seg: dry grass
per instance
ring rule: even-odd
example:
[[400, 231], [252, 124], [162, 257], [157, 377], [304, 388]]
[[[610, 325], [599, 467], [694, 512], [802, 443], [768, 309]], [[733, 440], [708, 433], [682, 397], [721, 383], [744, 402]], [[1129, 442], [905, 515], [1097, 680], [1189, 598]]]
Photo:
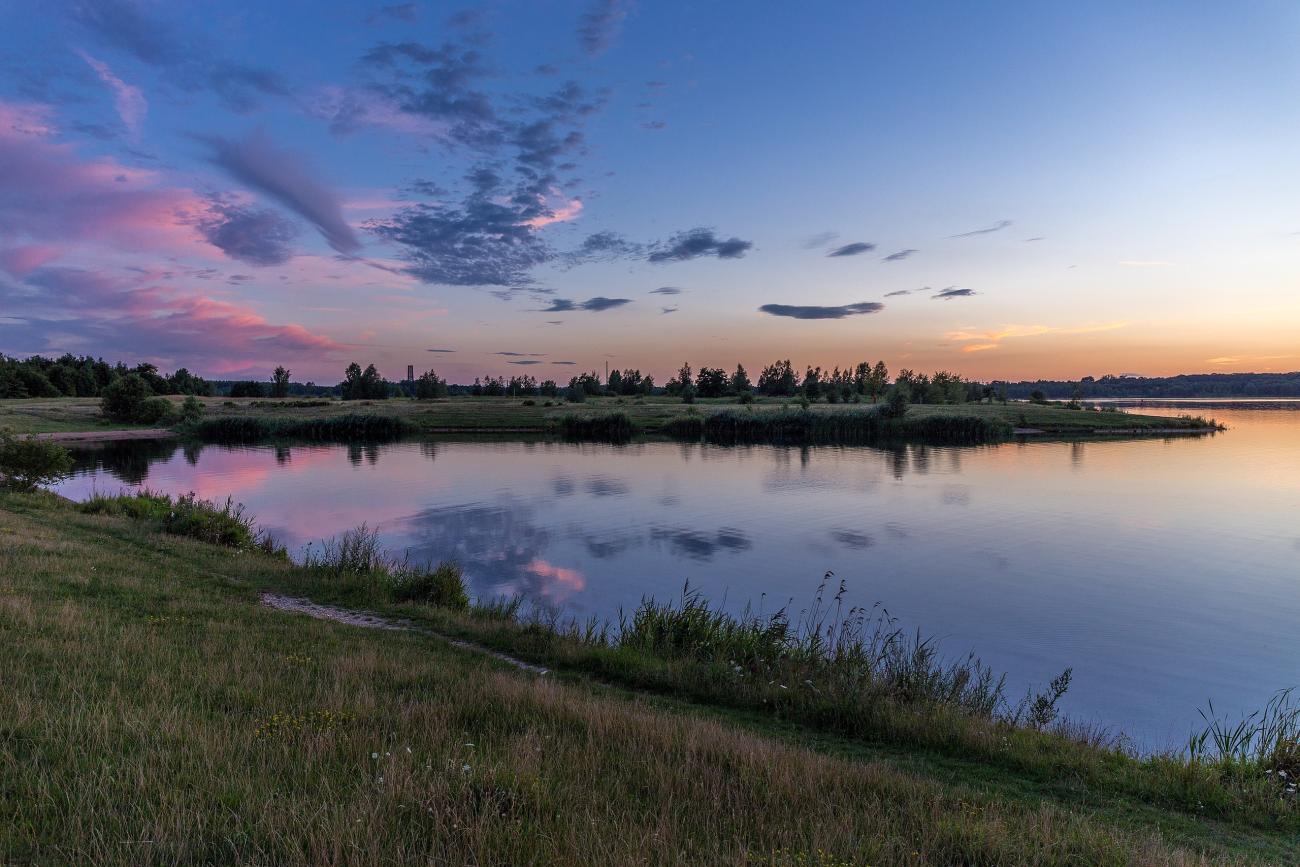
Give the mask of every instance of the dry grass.
[[1050, 803], [959, 785], [940, 775], [808, 748], [720, 720], [574, 680], [538, 679], [420, 635], [351, 628], [271, 611], [256, 604], [255, 587], [282, 584], [294, 566], [254, 552], [237, 553], [150, 531], [122, 517], [83, 515], [49, 496], [0, 497], [0, 847], [0, 863], [529, 864], [1200, 864], [1227, 857], [1209, 836], [1205, 857], [1176, 849], [1151, 826], [1115, 824]]

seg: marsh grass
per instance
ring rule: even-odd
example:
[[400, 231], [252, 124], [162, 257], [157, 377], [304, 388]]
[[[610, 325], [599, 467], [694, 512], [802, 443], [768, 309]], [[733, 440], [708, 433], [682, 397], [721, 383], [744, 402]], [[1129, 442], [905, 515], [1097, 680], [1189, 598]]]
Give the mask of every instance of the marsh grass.
[[819, 412], [803, 408], [764, 412], [723, 410], [701, 417], [684, 417], [669, 421], [662, 430], [671, 436], [684, 439], [700, 439], [719, 444], [758, 443], [796, 444], [811, 443], [836, 444], [857, 444], [904, 440], [943, 444], [974, 444], [1004, 440], [1012, 434], [1012, 427], [1001, 419], [976, 415], [934, 415], [887, 417], [877, 408]]
[[413, 602], [459, 610], [469, 608], [469, 598], [461, 569], [456, 563], [445, 562], [429, 567], [413, 564], [407, 556], [399, 558], [387, 554], [382, 547], [377, 530], [363, 524], [338, 536], [324, 541], [318, 549], [308, 545], [301, 559], [304, 568], [317, 574], [327, 576], [345, 585], [350, 584], [363, 587], [370, 601]]
[[596, 440], [619, 442], [630, 440], [638, 431], [637, 426], [626, 412], [615, 411], [606, 413], [594, 414], [567, 413], [559, 419], [557, 429], [564, 438], [571, 439]]
[[1248, 774], [1276, 775], [1284, 794], [1295, 795], [1300, 776], [1300, 704], [1292, 688], [1278, 691], [1263, 707], [1233, 722], [1219, 716], [1211, 701], [1200, 712], [1205, 726], [1189, 738], [1187, 753], [1190, 762], [1216, 764], [1230, 770]]

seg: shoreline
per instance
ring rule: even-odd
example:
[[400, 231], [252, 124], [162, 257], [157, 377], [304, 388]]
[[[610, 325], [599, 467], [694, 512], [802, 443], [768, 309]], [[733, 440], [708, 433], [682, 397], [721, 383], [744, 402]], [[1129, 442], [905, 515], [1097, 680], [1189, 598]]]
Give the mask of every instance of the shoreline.
[[[838, 865], [884, 840], [907, 838], [906, 864], [919, 851], [929, 863], [1152, 863], [1287, 862], [1300, 835], [1300, 819], [1265, 775], [1168, 755], [1141, 757], [1046, 724], [1036, 726], [892, 690], [882, 673], [859, 681], [875, 697], [865, 702], [833, 689], [838, 669], [753, 645], [739, 657], [723, 632], [709, 653], [550, 629], [492, 604], [461, 609], [395, 600], [380, 576], [304, 566], [255, 548], [220, 547], [148, 517], [90, 510], [54, 495], [0, 494], [0, 527], [13, 568], [0, 592], [24, 618], [24, 640], [40, 652], [14, 656], [19, 683], [41, 684], [25, 701], [24, 754], [39, 762], [39, 774], [0, 769], [26, 820], [0, 839], [0, 851], [40, 857], [77, 844], [105, 863], [130, 863], [85, 834], [70, 810], [94, 810], [123, 839], [162, 839], [171, 850], [200, 861], [190, 828], [219, 820], [245, 859], [293, 863], [289, 820], [316, 810], [325, 796], [348, 807], [323, 819], [329, 834], [364, 833], [367, 844], [391, 853], [446, 840], [444, 815], [477, 834], [483, 797], [493, 798], [477, 851], [502, 851], [497, 829], [516, 834], [515, 815], [547, 824], [528, 841], [558, 847], [579, 828], [567, 819], [590, 805], [589, 791], [622, 809], [602, 816], [600, 832], [632, 854], [659, 825], [659, 813], [637, 811], [628, 791], [691, 806], [683, 818], [725, 803], [725, 812], [672, 829], [680, 839], [697, 839], [701, 863], [739, 863], [755, 851], [840, 851], [842, 860], [765, 859], [756, 863]], [[66, 744], [87, 738], [99, 745], [97, 764], [135, 782], [135, 799], [162, 817], [163, 832], [118, 803]], [[743, 838], [719, 840], [714, 829], [723, 818], [748, 817]], [[576, 863], [592, 849], [590, 841], [546, 851], [558, 862]], [[204, 769], [184, 799], [174, 797], [177, 764], [185, 774]], [[410, 820], [437, 814], [437, 829], [406, 838]], [[276, 833], [263, 840], [238, 837], [250, 819]], [[137, 749], [140, 725], [164, 733], [146, 752]], [[239, 814], [210, 808], [233, 791], [239, 797]], [[286, 790], [284, 779], [297, 779], [305, 756], [312, 756], [313, 774]], [[37, 797], [51, 785], [71, 792], [66, 800]], [[811, 790], [833, 795], [833, 810], [822, 799], [793, 796]], [[873, 775], [860, 788], [836, 789], [861, 774]], [[653, 608], [671, 628], [674, 608]], [[148, 677], [122, 678], [122, 669], [145, 672]], [[209, 695], [240, 698], [214, 705]]]
[[69, 444], [137, 440], [155, 440], [175, 438], [179, 436], [176, 432], [168, 429], [153, 428], [155, 429], [127, 429], [96, 431], [34, 433], [29, 435], [33, 439]]

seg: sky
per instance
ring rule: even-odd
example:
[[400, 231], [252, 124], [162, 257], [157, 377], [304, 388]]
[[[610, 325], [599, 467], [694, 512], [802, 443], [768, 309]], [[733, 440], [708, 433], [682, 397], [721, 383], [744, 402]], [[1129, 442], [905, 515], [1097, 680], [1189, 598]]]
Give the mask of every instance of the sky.
[[875, 2], [769, 3], [594, 0], [467, 3], [191, 2], [184, 0], [0, 1], [0, 352], [17, 356], [71, 352], [190, 370], [214, 378], [262, 378], [281, 363], [300, 381], [337, 382], [348, 362], [374, 363], [391, 380], [430, 369], [453, 381], [516, 373], [563, 381], [582, 369], [637, 368], [663, 382], [683, 363], [751, 370], [782, 358], [827, 368], [883, 359], [891, 369], [950, 370], [980, 380], [1300, 369], [1300, 50], [1300, 6], [1287, 2], [1003, 3]]

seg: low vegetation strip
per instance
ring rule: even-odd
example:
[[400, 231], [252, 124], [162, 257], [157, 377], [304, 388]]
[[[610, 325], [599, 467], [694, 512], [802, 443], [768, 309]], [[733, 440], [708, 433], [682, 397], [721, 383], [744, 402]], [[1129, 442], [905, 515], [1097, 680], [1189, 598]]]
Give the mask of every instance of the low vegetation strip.
[[[1113, 810], [1103, 790], [1090, 806], [1077, 806], [1026, 785], [990, 789], [928, 764], [922, 749], [912, 761], [869, 759], [841, 746], [815, 753], [788, 727], [761, 735], [762, 724], [723, 719], [687, 704], [668, 709], [567, 676], [558, 681], [527, 677], [407, 631], [346, 629], [310, 618], [288, 618], [259, 604], [261, 590], [328, 597], [380, 592], [374, 581], [159, 531], [150, 518], [86, 512], [46, 494], [2, 494], [0, 503], [0, 626], [7, 652], [0, 702], [0, 858], [7, 862], [152, 863], [625, 863], [773, 865], [939, 864], [1203, 864], [1286, 859], [1294, 833], [1257, 830], [1220, 815], [1211, 825], [1133, 806]], [[670, 611], [648, 612], [623, 655], [664, 653], [664, 666], [695, 664], [748, 647], [762, 659], [770, 641], [726, 628], [717, 644], [715, 616], [697, 606], [674, 605]], [[545, 623], [504, 617], [502, 605], [464, 611], [408, 602], [393, 609], [418, 621], [427, 614], [492, 624], [523, 635], [542, 635]], [[1046, 756], [1061, 748], [1059, 736], [1040, 734]], [[1062, 792], [1089, 785], [1063, 776]]]
[[349, 413], [344, 415], [310, 417], [232, 416], [201, 418], [180, 428], [183, 433], [216, 442], [248, 442], [278, 438], [288, 438], [323, 441], [379, 440], [396, 438], [415, 431], [415, 426], [407, 419], [395, 415]]
[[805, 409], [764, 411], [724, 410], [705, 415], [688, 415], [668, 422], [663, 429], [668, 435], [681, 439], [700, 439], [719, 444], [754, 443], [797, 443], [858, 444], [905, 440], [936, 443], [973, 444], [997, 441], [1011, 437], [1014, 429], [1005, 420], [973, 415], [936, 415], [889, 417], [878, 409], [849, 410], [822, 412]]

